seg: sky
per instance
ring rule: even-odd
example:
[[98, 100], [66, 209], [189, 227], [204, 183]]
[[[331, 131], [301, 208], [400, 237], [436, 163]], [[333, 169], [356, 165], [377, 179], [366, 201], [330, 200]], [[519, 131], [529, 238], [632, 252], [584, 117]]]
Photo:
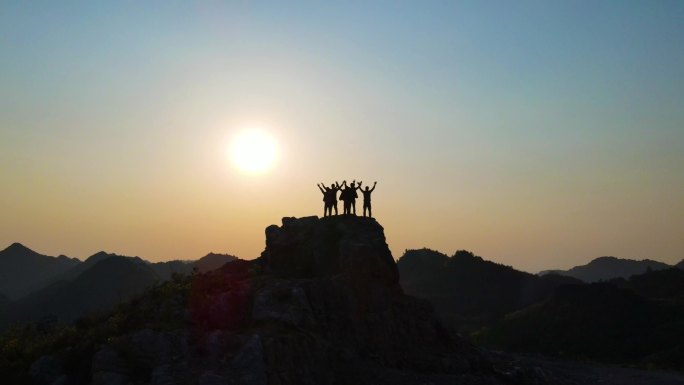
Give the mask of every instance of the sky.
[[[525, 1], [221, 2], [134, 1], [104, 2], [2, 1], [0, 14], [0, 248], [18, 241], [41, 253], [84, 258], [101, 250], [153, 260], [196, 259], [212, 251], [253, 259], [264, 249], [264, 228], [286, 216], [322, 215], [323, 205], [316, 183], [357, 179], [378, 184], [373, 196], [373, 214], [383, 226], [395, 259], [407, 249], [427, 247], [451, 254], [463, 248], [490, 260], [533, 272], [550, 268], [568, 268], [604, 255], [675, 263], [684, 259], [684, 1], [619, 1]], [[270, 170], [259, 175], [241, 173], [230, 161], [231, 142], [243, 129], [262, 126], [278, 144], [278, 159]]]

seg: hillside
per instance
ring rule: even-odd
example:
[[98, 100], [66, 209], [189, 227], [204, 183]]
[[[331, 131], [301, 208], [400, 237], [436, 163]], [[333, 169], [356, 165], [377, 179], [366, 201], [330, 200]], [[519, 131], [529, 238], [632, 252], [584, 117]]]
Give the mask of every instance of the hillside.
[[673, 304], [647, 299], [628, 289], [619, 288], [612, 284], [604, 283], [560, 287], [550, 299], [509, 315], [494, 326], [478, 334], [478, 341], [511, 351], [538, 353], [551, 356], [600, 360], [606, 362], [648, 365], [671, 368], [684, 368], [684, 354], [680, 343], [684, 338], [684, 308]]
[[672, 267], [667, 264], [649, 259], [639, 260], [623, 259], [612, 257], [600, 257], [589, 262], [588, 264], [574, 267], [568, 270], [550, 270], [539, 272], [540, 275], [551, 273], [568, 276], [579, 279], [585, 282], [591, 282], [606, 281], [616, 278], [627, 278], [633, 275], [642, 274], [650, 270], [660, 270]]
[[507, 313], [527, 306], [548, 296], [557, 286], [582, 283], [574, 278], [554, 275], [540, 277], [483, 259], [465, 251], [458, 251], [451, 257], [429, 249], [420, 250], [408, 250], [397, 262], [401, 279], [401, 284], [406, 293], [421, 298], [428, 299], [448, 324], [462, 330], [473, 330], [497, 320]]
[[684, 304], [684, 270], [674, 268], [652, 271], [638, 275], [634, 275], [627, 279], [621, 278], [608, 281], [619, 287], [631, 290], [644, 297], [653, 299], [677, 301]]
[[49, 316], [54, 316], [62, 320], [73, 320], [83, 315], [96, 310], [105, 310], [140, 293], [146, 288], [158, 281], [158, 277], [150, 267], [140, 259], [115, 256], [96, 260], [91, 267], [69, 281], [60, 281], [16, 301], [11, 308], [11, 315], [14, 320], [34, 320]]
[[1, 294], [0, 295], [0, 327], [2, 324], [3, 319], [6, 315], [7, 310], [11, 303], [11, 301], [6, 297]]
[[79, 264], [80, 261], [65, 256], [53, 257], [40, 254], [18, 243], [14, 243], [0, 252], [0, 293], [11, 299], [17, 299], [44, 285], [45, 282]]

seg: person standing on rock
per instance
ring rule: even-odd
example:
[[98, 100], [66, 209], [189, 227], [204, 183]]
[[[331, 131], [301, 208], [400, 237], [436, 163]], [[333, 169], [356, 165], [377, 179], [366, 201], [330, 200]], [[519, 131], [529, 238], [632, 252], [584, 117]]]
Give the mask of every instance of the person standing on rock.
[[332, 212], [331, 208], [330, 199], [330, 189], [326, 187], [321, 183], [322, 184], [317, 184], [317, 186], [322, 193], [323, 194], [324, 210], [324, 217], [328, 216], [328, 212]]
[[337, 192], [342, 188], [338, 182], [331, 183], [330, 188], [326, 187], [323, 183], [319, 184], [325, 189], [324, 200], [328, 199], [327, 200], [328, 216], [332, 216], [332, 210], [334, 209], [336, 215], [338, 215], [338, 203]]
[[347, 184], [346, 180], [344, 180], [342, 185], [344, 188], [341, 193], [339, 199], [343, 201], [343, 214], [346, 215], [350, 213], [350, 194], [352, 193], [351, 189]]
[[372, 218], [371, 199], [371, 194], [375, 189], [377, 184], [377, 180], [375, 183], [374, 181], [373, 187], [369, 189], [368, 185], [367, 187], [366, 185], [365, 190], [360, 188], [362, 187], [361, 186], [362, 182], [359, 182], [359, 187], [363, 195], [363, 216], [366, 217], [366, 210], [368, 210], [368, 217]]
[[361, 190], [361, 183], [363, 182], [360, 182], [355, 186], [354, 180], [351, 185], [352, 191], [353, 192], [351, 200], [351, 205], [352, 213], [355, 217], [356, 215], [356, 208], [355, 210], [356, 204], [356, 200], [358, 197], [357, 190]]
[[355, 202], [358, 197], [356, 190], [361, 188], [358, 185], [357, 187], [354, 179], [349, 186], [346, 185], [346, 181], [343, 181], [343, 186], [345, 186], [345, 190], [343, 190], [343, 195], [345, 195], [346, 200], [342, 199], [345, 203], [345, 214], [349, 214], [356, 215], [355, 208]]

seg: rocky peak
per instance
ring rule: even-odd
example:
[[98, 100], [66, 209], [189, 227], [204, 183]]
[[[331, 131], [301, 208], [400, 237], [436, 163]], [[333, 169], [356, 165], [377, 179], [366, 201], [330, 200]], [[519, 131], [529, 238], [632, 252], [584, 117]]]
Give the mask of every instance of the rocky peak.
[[397, 293], [401, 293], [398, 269], [386, 242], [383, 228], [375, 219], [351, 216], [340, 216], [320, 218], [313, 217], [295, 218], [287, 217], [282, 219], [282, 226], [273, 225], [266, 228], [266, 247], [261, 257], [267, 271], [281, 277], [292, 278], [338, 277], [360, 281], [379, 283]]
[[86, 262], [90, 263], [94, 263], [113, 257], [117, 255], [115, 254], [111, 254], [104, 251], [99, 251], [86, 259]]
[[31, 250], [22, 244], [17, 242], [13, 243], [5, 249], [6, 251], [17, 252], [29, 252], [33, 251]]
[[15, 242], [0, 252], [0, 257], [12, 259], [19, 258], [29, 258], [33, 259], [42, 257], [41, 255], [25, 246], [21, 243]]
[[198, 260], [193, 263], [194, 266], [197, 267], [200, 272], [205, 272], [219, 268], [229, 262], [233, 261], [237, 259], [235, 256], [224, 254], [210, 252], [205, 256]]

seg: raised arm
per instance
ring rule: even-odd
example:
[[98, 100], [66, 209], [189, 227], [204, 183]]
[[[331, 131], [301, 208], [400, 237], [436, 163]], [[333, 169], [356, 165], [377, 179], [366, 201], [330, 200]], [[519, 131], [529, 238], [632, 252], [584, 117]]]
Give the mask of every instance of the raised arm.
[[373, 187], [368, 191], [373, 192], [375, 189], [377, 184], [377, 180], [375, 183], [374, 181]]
[[356, 187], [357, 190], [361, 190], [362, 185], [362, 181], [359, 181]]
[[325, 194], [325, 190], [322, 188], [320, 184], [317, 184], [317, 186], [322, 193]]

